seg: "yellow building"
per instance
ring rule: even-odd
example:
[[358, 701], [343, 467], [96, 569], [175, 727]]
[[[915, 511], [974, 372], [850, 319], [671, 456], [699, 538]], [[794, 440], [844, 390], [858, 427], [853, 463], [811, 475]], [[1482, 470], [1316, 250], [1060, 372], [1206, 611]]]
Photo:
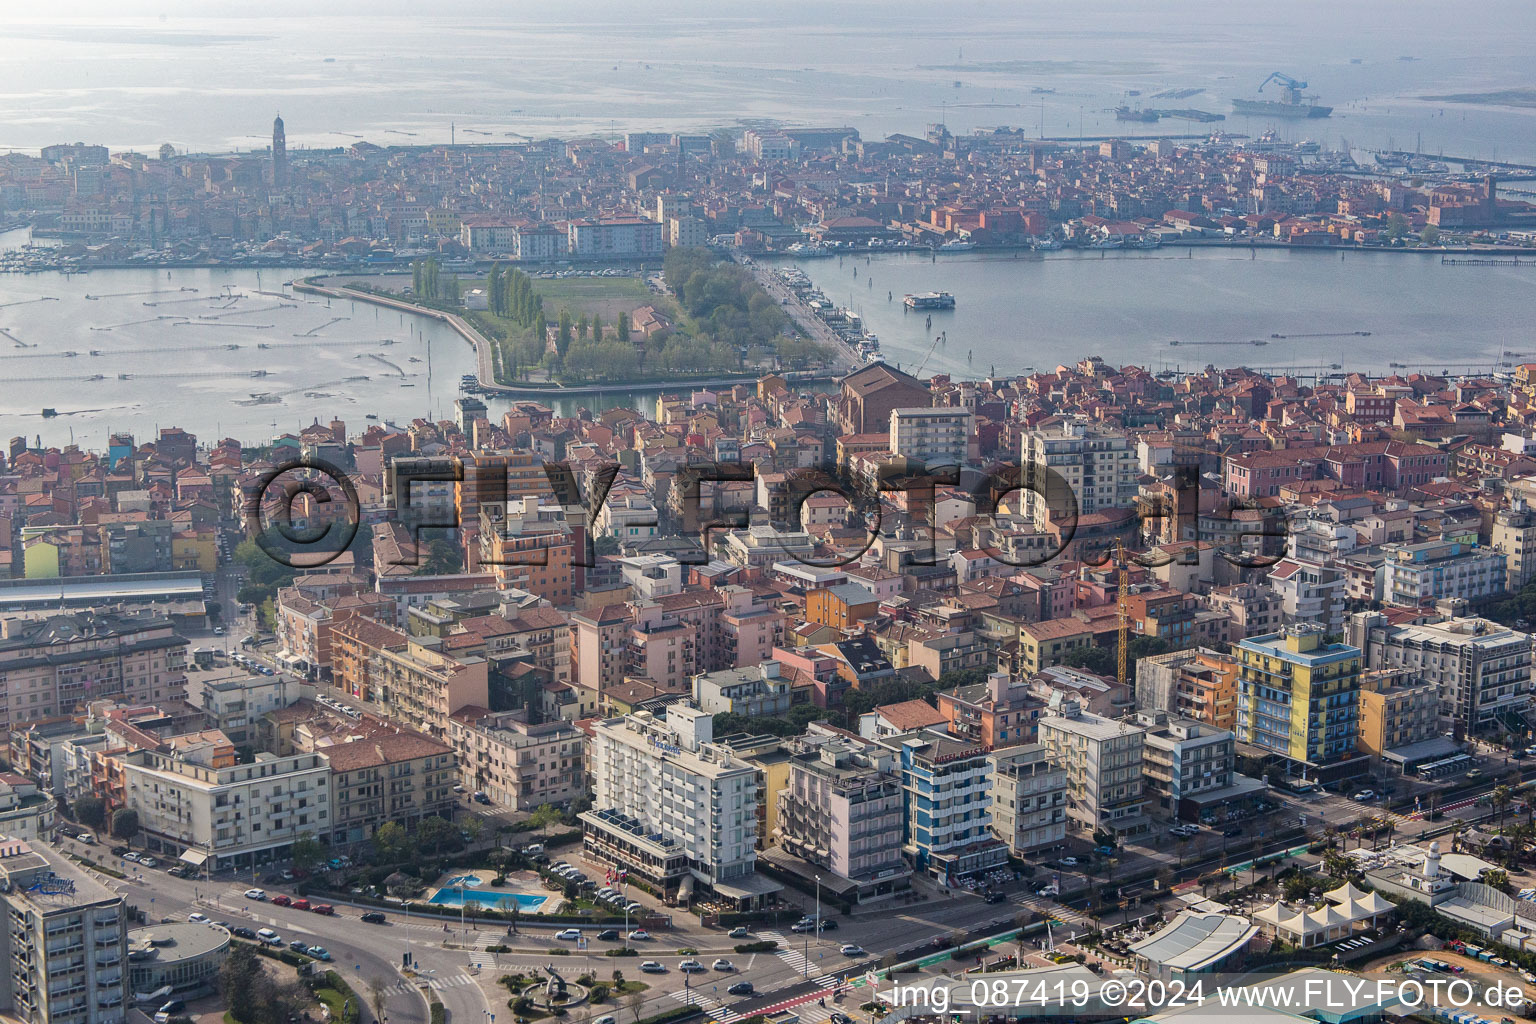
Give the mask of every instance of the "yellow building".
[[1090, 647], [1093, 643], [1094, 634], [1084, 622], [1075, 618], [1062, 618], [1027, 624], [1019, 628], [1019, 671], [1027, 677], [1037, 674], [1044, 668], [1062, 664], [1067, 653], [1076, 649]]
[[1413, 681], [1400, 672], [1386, 674], [1374, 673], [1365, 678], [1360, 695], [1360, 728], [1358, 750], [1379, 757], [1386, 751], [1434, 738], [1440, 732], [1438, 714], [1438, 686], [1430, 681]]
[[172, 559], [173, 567], [178, 570], [212, 573], [217, 571], [217, 549], [214, 531], [210, 529], [201, 531], [185, 530], [172, 535]]
[[1279, 632], [1243, 639], [1238, 646], [1239, 670], [1236, 732], [1238, 740], [1283, 756], [1306, 767], [1327, 764], [1355, 755], [1360, 723], [1361, 649], [1342, 643], [1325, 644], [1323, 627], [1304, 622]]
[[45, 539], [37, 539], [29, 543], [24, 539], [24, 574], [27, 579], [52, 578], [60, 577], [60, 549], [58, 545]]

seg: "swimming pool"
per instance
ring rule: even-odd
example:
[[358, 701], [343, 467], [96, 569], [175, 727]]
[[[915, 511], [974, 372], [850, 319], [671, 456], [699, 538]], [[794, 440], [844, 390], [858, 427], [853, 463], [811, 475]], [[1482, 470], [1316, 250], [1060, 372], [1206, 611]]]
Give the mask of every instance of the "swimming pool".
[[511, 892], [487, 891], [480, 888], [485, 882], [475, 874], [449, 877], [428, 902], [435, 905], [458, 906], [468, 903], [477, 903], [486, 908], [503, 910], [513, 905], [524, 911], [535, 911], [540, 909], [550, 897]]

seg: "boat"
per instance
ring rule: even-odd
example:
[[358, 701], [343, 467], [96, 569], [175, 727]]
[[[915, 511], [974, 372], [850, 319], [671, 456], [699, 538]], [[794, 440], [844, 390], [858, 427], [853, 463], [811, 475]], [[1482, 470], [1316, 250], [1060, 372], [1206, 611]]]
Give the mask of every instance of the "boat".
[[1247, 99], [1233, 98], [1232, 103], [1234, 112], [1241, 115], [1293, 119], [1308, 119], [1325, 118], [1331, 116], [1333, 107], [1316, 103], [1316, 97], [1303, 96], [1297, 88], [1285, 87], [1281, 100]]
[[1101, 250], [1120, 249], [1123, 245], [1121, 239], [1117, 238], [1108, 237], [1096, 241], [1088, 245], [1087, 248]]
[[953, 239], [944, 242], [938, 247], [939, 251], [967, 251], [975, 248], [975, 243], [957, 239]]
[[368, 413], [364, 415], [366, 420], [376, 420], [379, 418], [377, 414], [372, 413]]
[[1063, 248], [1063, 242], [1053, 237], [1045, 236], [1041, 236], [1032, 240], [1031, 244], [1034, 249], [1038, 251], [1057, 251]]
[[1118, 121], [1145, 123], [1156, 123], [1160, 118], [1160, 114], [1155, 110], [1134, 109], [1123, 105], [1115, 108], [1115, 116]]
[[796, 242], [786, 248], [785, 252], [790, 255], [802, 258], [830, 257], [834, 253], [828, 248], [820, 245], [801, 243]]
[[1135, 249], [1154, 249], [1159, 247], [1162, 243], [1161, 237], [1157, 235], [1148, 233], [1140, 236], [1129, 244], [1129, 247]]
[[904, 305], [910, 309], [954, 309], [956, 304], [954, 296], [946, 291], [912, 294], [904, 295]]
[[41, 411], [42, 418], [52, 418], [58, 415], [56, 409], [49, 407], [44, 407]]

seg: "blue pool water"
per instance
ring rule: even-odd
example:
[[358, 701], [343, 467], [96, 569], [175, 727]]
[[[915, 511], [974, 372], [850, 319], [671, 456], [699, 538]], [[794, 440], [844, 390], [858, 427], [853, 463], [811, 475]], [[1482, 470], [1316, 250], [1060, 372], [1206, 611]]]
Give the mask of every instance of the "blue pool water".
[[522, 910], [535, 910], [541, 907], [549, 897], [509, 892], [485, 891], [479, 888], [485, 882], [475, 874], [450, 877], [428, 902], [435, 905], [456, 906], [472, 902], [488, 908], [502, 909], [515, 904]]

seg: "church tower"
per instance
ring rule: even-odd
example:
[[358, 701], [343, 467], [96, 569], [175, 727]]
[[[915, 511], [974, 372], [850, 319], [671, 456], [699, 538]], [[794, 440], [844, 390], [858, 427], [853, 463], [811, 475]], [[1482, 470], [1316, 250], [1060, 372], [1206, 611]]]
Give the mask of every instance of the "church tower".
[[284, 123], [281, 117], [277, 116], [274, 121], [272, 140], [272, 179], [274, 187], [282, 187], [287, 184], [288, 176], [288, 166], [286, 148]]

